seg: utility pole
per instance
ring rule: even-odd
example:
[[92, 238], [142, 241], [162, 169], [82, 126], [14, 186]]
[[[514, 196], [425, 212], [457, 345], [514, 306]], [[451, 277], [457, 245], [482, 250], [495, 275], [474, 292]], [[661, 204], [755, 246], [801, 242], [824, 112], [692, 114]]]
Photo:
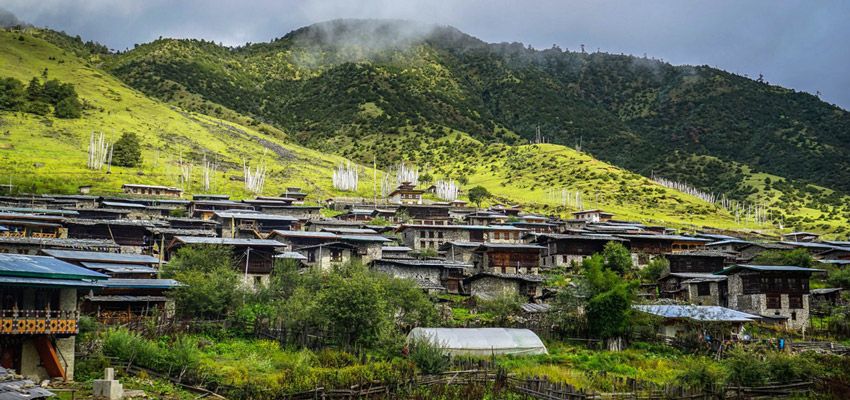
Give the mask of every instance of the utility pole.
[[246, 251], [246, 257], [245, 272], [244, 281], [246, 286], [249, 284], [248, 273], [249, 262], [250, 258], [250, 253], [251, 249], [249, 246]]
[[376, 155], [373, 155], [373, 189], [374, 203], [376, 210], [377, 208], [377, 176], [376, 159]]

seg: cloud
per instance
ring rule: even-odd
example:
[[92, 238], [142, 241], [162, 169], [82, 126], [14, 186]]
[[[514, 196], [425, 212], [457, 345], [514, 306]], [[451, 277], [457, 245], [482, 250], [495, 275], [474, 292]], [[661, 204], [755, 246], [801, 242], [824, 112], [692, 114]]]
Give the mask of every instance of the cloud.
[[159, 37], [202, 38], [233, 46], [251, 42], [268, 41], [300, 27], [323, 21], [344, 18], [390, 18], [454, 26], [465, 32], [489, 42], [524, 42], [541, 49], [555, 45], [576, 51], [583, 43], [587, 49], [654, 57], [676, 64], [708, 65], [751, 76], [764, 75], [769, 82], [813, 93], [821, 91], [825, 100], [850, 108], [850, 76], [843, 67], [850, 62], [850, 25], [844, 20], [850, 13], [850, 2], [838, 0], [809, 1], [793, 0], [778, 2], [767, 0], [716, 0], [708, 2], [685, 2], [678, 0], [653, 0], [639, 1], [589, 0], [583, 1], [539, 0], [525, 3], [512, 0], [464, 0], [460, 1], [406, 0], [242, 0], [237, 2], [225, 0], [0, 0], [0, 5], [15, 13], [22, 20], [80, 35], [87, 40], [96, 40], [116, 49], [124, 49]]

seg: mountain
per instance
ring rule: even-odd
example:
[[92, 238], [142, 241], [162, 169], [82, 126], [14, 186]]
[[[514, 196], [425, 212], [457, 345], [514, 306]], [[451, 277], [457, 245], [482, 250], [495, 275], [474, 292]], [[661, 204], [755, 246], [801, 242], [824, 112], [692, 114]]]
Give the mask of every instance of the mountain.
[[136, 88], [171, 102], [190, 92], [196, 101], [209, 101], [274, 124], [313, 148], [331, 149], [364, 162], [376, 157], [381, 165], [397, 162], [349, 143], [339, 148], [339, 136], [356, 139], [373, 135], [390, 135], [410, 127], [458, 129], [486, 142], [517, 143], [518, 139], [533, 140], [539, 131], [549, 142], [577, 146], [599, 158], [642, 174], [675, 174], [702, 189], [742, 200], [752, 192], [744, 186], [744, 177], [725, 173], [703, 182], [675, 172], [699, 167], [691, 156], [711, 156], [728, 169], [740, 164], [758, 171], [834, 189], [844, 193], [850, 192], [850, 113], [823, 102], [816, 97], [705, 66], [675, 66], [656, 60], [615, 54], [574, 52], [558, 49], [534, 50], [517, 43], [488, 44], [452, 28], [386, 20], [337, 20], [301, 28], [271, 42], [228, 48], [206, 41], [161, 39], [109, 59], [107, 68]]
[[[357, 192], [339, 192], [331, 186], [333, 168], [346, 161], [340, 156], [302, 147], [291, 134], [186, 91], [179, 93], [178, 101], [209, 112], [210, 116], [156, 100], [126, 85], [98, 66], [107, 56], [98, 47], [47, 29], [0, 30], [0, 78], [13, 78], [26, 82], [33, 78], [54, 79], [74, 85], [84, 107], [81, 118], [65, 119], [19, 111], [0, 111], [0, 181], [11, 182], [16, 192], [75, 193], [79, 185], [93, 185], [92, 192], [103, 194], [119, 193], [121, 184], [129, 182], [181, 186], [192, 192], [203, 192], [203, 160], [215, 160], [218, 166], [212, 175], [210, 192], [226, 192], [240, 199], [252, 195], [243, 188], [243, 160], [255, 168], [264, 163], [268, 169], [264, 195], [278, 195], [286, 186], [297, 185], [312, 193], [313, 201], [336, 195], [371, 198], [389, 174], [356, 164], [361, 179]], [[529, 211], [562, 214], [577, 207], [576, 192], [585, 207], [601, 206], [627, 219], [684, 226], [766, 229], [771, 227], [738, 221], [723, 209], [692, 196], [655, 184], [646, 178], [598, 160], [586, 154], [558, 145], [513, 145], [479, 140], [462, 131], [441, 129], [431, 130], [398, 130], [391, 141], [376, 141], [374, 150], [391, 159], [406, 158], [420, 166], [423, 178], [463, 180], [463, 189], [478, 185], [486, 186], [496, 197], [493, 201], [524, 204]], [[112, 167], [111, 173], [86, 168], [88, 142], [92, 132], [104, 132], [110, 141], [125, 132], [136, 132], [141, 140], [144, 161], [140, 167]], [[363, 114], [376, 113], [376, 108], [365, 107]]]

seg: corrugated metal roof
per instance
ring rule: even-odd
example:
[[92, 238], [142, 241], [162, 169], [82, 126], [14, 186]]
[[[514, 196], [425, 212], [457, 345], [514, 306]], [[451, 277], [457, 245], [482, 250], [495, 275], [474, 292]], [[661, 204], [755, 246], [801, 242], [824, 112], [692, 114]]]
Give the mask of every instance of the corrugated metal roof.
[[102, 281], [98, 281], [71, 279], [64, 279], [42, 278], [18, 276], [0, 276], [0, 284], [5, 285], [18, 285], [52, 287], [77, 287], [96, 288], [103, 287]]
[[151, 264], [158, 263], [159, 259], [148, 255], [134, 254], [127, 254], [99, 252], [52, 249], [43, 249], [43, 253], [53, 257], [65, 260], [87, 261], [96, 262], [124, 263], [133, 264]]
[[128, 264], [102, 263], [100, 262], [80, 262], [84, 267], [95, 270], [103, 270], [112, 273], [149, 273], [153, 274], [157, 272], [155, 268], [144, 266]]
[[292, 251], [294, 252], [285, 252], [278, 254], [275, 255], [274, 258], [286, 259], [303, 260], [307, 260], [307, 257], [299, 253]]
[[682, 241], [705, 242], [711, 242], [711, 239], [699, 238], [690, 236], [676, 235], [654, 234], [618, 234], [619, 238], [620, 237], [632, 239], [651, 239], [667, 240]]
[[382, 249], [383, 252], [408, 252], [412, 251], [412, 248], [405, 246], [383, 246]]
[[714, 274], [723, 275], [742, 269], [764, 272], [807, 272], [811, 273], [818, 272], [823, 272], [823, 270], [796, 266], [781, 266], [759, 265], [738, 264], [729, 267]]
[[125, 288], [129, 289], [133, 288], [162, 289], [171, 289], [184, 285], [173, 279], [125, 279], [111, 278], [103, 282], [105, 288], [112, 289], [116, 289]]
[[124, 208], [132, 208], [143, 209], [147, 207], [143, 204], [123, 202], [107, 201], [102, 201], [101, 204], [109, 207]]
[[407, 228], [422, 229], [446, 229], [469, 230], [499, 230], [522, 231], [526, 231], [527, 229], [520, 228], [508, 225], [491, 225], [487, 226], [483, 225], [434, 225], [412, 224], [404, 224], [399, 227], [400, 231]]
[[259, 220], [288, 221], [293, 222], [299, 220], [298, 218], [290, 216], [273, 214], [267, 214], [254, 212], [234, 211], [216, 211], [215, 214], [217, 218], [230, 219], [242, 219]]
[[296, 231], [274, 230], [272, 233], [273, 236], [289, 237], [312, 238], [333, 239], [337, 239], [340, 237], [338, 235], [331, 232], [300, 231]]
[[548, 312], [552, 307], [548, 304], [524, 303], [521, 307], [522, 310], [528, 313], [541, 313]]
[[480, 248], [505, 249], [514, 249], [521, 250], [519, 249], [534, 250], [541, 250], [546, 249], [546, 247], [537, 245], [521, 243], [480, 243]]
[[717, 306], [675, 305], [633, 305], [632, 307], [636, 310], [666, 318], [680, 318], [689, 319], [697, 321], [718, 322], [749, 322], [761, 319], [759, 316], [754, 315], [723, 307]]
[[352, 234], [356, 235], [361, 234], [377, 234], [376, 230], [364, 228], [339, 228], [331, 227], [329, 228], [322, 228], [322, 231], [340, 234]]
[[106, 275], [83, 268], [52, 257], [10, 254], [0, 254], [0, 275], [5, 276], [30, 277], [38, 278], [57, 279], [86, 280], [96, 280], [107, 279]]
[[101, 247], [120, 248], [114, 241], [106, 239], [81, 239], [59, 238], [45, 238], [23, 237], [0, 237], [0, 244], [24, 244], [37, 245], [43, 247], [55, 247], [78, 248]]
[[472, 264], [445, 260], [436, 260], [432, 259], [428, 260], [412, 259], [379, 259], [372, 262], [377, 263], [385, 263], [392, 264], [415, 267], [427, 267], [450, 268], [462, 269], [463, 268], [469, 268], [473, 266]]
[[339, 239], [343, 241], [348, 241], [369, 242], [389, 242], [392, 240], [383, 236], [377, 235], [340, 235]]
[[198, 244], [221, 245], [244, 246], [273, 247], [282, 247], [285, 245], [277, 240], [259, 239], [222, 238], [210, 237], [182, 236], [176, 236], [175, 239], [179, 242], [186, 244]]

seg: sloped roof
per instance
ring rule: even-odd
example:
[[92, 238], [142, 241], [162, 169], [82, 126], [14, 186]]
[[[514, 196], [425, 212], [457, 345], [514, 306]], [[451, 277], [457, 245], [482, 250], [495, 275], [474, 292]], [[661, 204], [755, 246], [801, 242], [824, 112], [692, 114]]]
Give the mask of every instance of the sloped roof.
[[98, 262], [80, 262], [85, 267], [94, 270], [101, 270], [113, 273], [144, 273], [153, 274], [158, 271], [154, 268], [140, 265], [130, 264], [104, 263]]
[[723, 307], [717, 306], [677, 305], [632, 305], [633, 309], [665, 318], [676, 319], [688, 319], [696, 321], [711, 322], [749, 322], [761, 319], [759, 316], [754, 315]]
[[42, 252], [47, 255], [64, 260], [116, 263], [139, 264], [151, 264], [158, 263], [160, 260], [149, 255], [135, 254], [127, 254], [103, 252], [83, 251], [55, 249], [43, 249]]
[[189, 245], [194, 244], [220, 245], [243, 246], [272, 247], [282, 247], [285, 245], [277, 240], [259, 239], [224, 238], [210, 237], [182, 236], [176, 236], [174, 240], [181, 243]]
[[426, 340], [454, 355], [486, 355], [497, 354], [528, 355], [547, 354], [547, 349], [539, 337], [533, 332], [527, 329], [495, 328], [415, 328], [408, 334], [408, 340]]
[[106, 288], [113, 289], [128, 289], [132, 288], [149, 289], [171, 289], [184, 285], [177, 281], [172, 279], [125, 279], [111, 278], [103, 282]]
[[796, 266], [778, 266], [762, 265], [736, 264], [714, 274], [724, 275], [743, 269], [762, 272], [806, 272], [810, 273], [819, 272], [823, 272], [823, 270]]
[[43, 278], [47, 280], [59, 279], [93, 281], [107, 279], [106, 275], [83, 268], [52, 257], [11, 254], [0, 254], [0, 276], [35, 278]]

